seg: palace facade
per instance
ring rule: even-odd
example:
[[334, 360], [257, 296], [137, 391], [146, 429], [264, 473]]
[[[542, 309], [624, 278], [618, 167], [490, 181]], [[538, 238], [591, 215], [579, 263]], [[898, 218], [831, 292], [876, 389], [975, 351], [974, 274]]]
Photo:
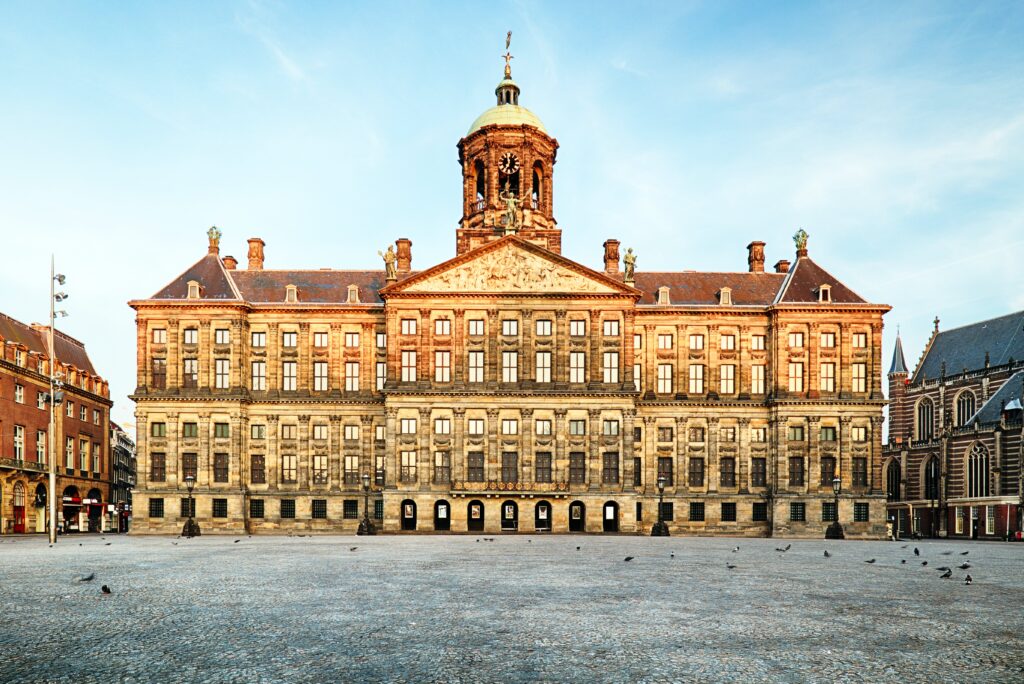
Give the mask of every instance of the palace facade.
[[[137, 314], [138, 478], [132, 532], [178, 533], [190, 512], [185, 477], [195, 477], [194, 510], [203, 532], [354, 532], [363, 513], [363, 477], [370, 479], [369, 504], [378, 527], [389, 532], [648, 532], [658, 517], [659, 481], [664, 485], [662, 513], [673, 533], [820, 536], [837, 514], [849, 536], [876, 538], [885, 535], [882, 457], [882, 316], [890, 307], [867, 302], [810, 258], [805, 233], [796, 235], [796, 256], [766, 271], [763, 241], [747, 246], [746, 268], [737, 272], [643, 271], [630, 250], [620, 259], [618, 239], [603, 242], [603, 267], [595, 270], [563, 256], [553, 200], [557, 141], [519, 100], [520, 91], [507, 68], [494, 105], [478, 117], [458, 146], [463, 179], [461, 216], [452, 260], [413, 271], [411, 241], [403, 238], [387, 251], [382, 271], [265, 269], [264, 241], [250, 238], [247, 268], [220, 252], [220, 232], [211, 228], [207, 254], [153, 296], [129, 302]], [[843, 482], [836, 509], [832, 480]]]

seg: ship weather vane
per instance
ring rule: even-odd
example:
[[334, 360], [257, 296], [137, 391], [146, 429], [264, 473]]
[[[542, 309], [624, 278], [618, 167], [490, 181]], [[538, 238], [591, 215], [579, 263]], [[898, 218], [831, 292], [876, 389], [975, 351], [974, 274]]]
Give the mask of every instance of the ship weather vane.
[[512, 32], [508, 31], [506, 38], [506, 53], [502, 56], [505, 60], [505, 78], [511, 78], [511, 74], [510, 61], [513, 57], [509, 51], [511, 39]]

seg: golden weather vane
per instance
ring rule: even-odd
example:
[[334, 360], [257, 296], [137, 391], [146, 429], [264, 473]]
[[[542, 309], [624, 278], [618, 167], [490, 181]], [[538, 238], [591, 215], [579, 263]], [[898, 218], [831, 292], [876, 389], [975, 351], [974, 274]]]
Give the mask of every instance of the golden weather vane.
[[511, 78], [511, 74], [510, 61], [513, 57], [509, 50], [511, 39], [512, 32], [508, 31], [506, 38], [506, 52], [503, 56], [505, 60], [505, 78]]

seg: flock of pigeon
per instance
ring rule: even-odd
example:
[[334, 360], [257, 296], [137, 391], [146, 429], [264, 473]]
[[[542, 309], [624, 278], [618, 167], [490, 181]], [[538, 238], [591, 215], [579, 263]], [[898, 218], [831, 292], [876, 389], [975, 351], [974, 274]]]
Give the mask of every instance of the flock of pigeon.
[[[953, 568], [946, 566], [935, 568], [943, 574], [938, 575], [942, 579], [951, 579], [953, 574]], [[964, 560], [960, 565], [956, 566], [957, 569], [966, 570], [972, 567], [970, 563]], [[973, 577], [968, 573], [964, 579], [964, 584], [969, 585], [973, 583]], [[912, 550], [915, 556], [921, 556], [920, 549], [916, 547]], [[953, 551], [944, 551], [939, 555], [947, 556], [951, 556]], [[876, 559], [872, 558], [864, 561], [865, 563], [872, 564], [876, 563]], [[921, 566], [928, 566], [928, 560], [921, 561]], [[970, 551], [963, 551], [959, 554], [966, 557]], [[903, 549], [908, 548], [909, 544], [905, 544], [899, 548]], [[901, 564], [907, 564], [907, 559], [901, 559]], [[825, 551], [825, 557], [829, 556], [828, 551]]]

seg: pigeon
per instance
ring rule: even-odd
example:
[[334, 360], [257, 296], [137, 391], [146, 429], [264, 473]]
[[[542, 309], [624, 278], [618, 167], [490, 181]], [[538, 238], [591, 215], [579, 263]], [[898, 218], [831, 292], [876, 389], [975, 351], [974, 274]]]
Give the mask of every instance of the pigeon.
[[940, 555], [944, 555], [947, 556], [952, 554], [952, 551], [945, 551], [940, 553]]
[[824, 557], [827, 558], [831, 557], [831, 555], [826, 549], [824, 552]]
[[576, 550], [579, 551], [581, 548], [581, 546], [576, 546]]
[[901, 564], [906, 564], [906, 559], [902, 559], [901, 562]]
[[968, 569], [972, 566], [968, 563], [966, 561], [959, 566], [959, 569]]
[[352, 552], [356, 551], [358, 547], [356, 546], [354, 546], [349, 548], [349, 551]]
[[731, 570], [736, 568], [737, 566], [733, 564], [728, 564], [727, 562], [726, 566], [728, 570], [729, 569]]
[[735, 546], [731, 551], [735, 553], [739, 551], [739, 547], [737, 546]]
[[965, 585], [969, 585], [973, 583], [973, 579], [969, 573], [965, 578]]
[[948, 579], [952, 576], [952, 572], [951, 570], [947, 570], [939, 576], [941, 577], [940, 578], [944, 579]]
[[920, 552], [918, 548], [916, 547], [915, 546], [914, 551], [915, 556], [920, 556]]
[[172, 542], [172, 545], [178, 545], [178, 542]]
[[628, 556], [624, 558], [624, 562], [628, 562], [634, 559], [634, 556]]
[[877, 560], [873, 558], [869, 560], [865, 560], [864, 562], [870, 564], [874, 564], [876, 561]]
[[82, 545], [82, 543], [79, 543], [80, 548]]
[[78, 581], [83, 582], [87, 582], [92, 581], [95, 577], [95, 573], [90, 573], [89, 575], [85, 576], [79, 578]]
[[111, 542], [108, 542], [104, 545], [109, 546], [111, 545]]
[[241, 540], [237, 539], [233, 541], [233, 543], [237, 543], [236, 544], [240, 542], [240, 541]]
[[921, 565], [923, 566], [927, 566], [928, 565], [928, 561], [922, 561]]
[[790, 550], [791, 546], [791, 544], [787, 544], [787, 545], [784, 550], [786, 551]]
[[527, 541], [528, 543], [532, 543], [532, 540], [528, 539]]
[[476, 543], [479, 543], [480, 541], [480, 539], [476, 539]]
[[969, 551], [963, 551], [965, 552], [961, 552], [960, 555], [965, 556], [969, 554]]
[[101, 586], [101, 592], [106, 595], [108, 595], [112, 593], [110, 588], [106, 585]]
[[902, 549], [904, 549], [908, 547], [908, 546], [909, 545], [905, 544], [900, 547]]
[[782, 552], [782, 553], [786, 552], [786, 549], [784, 548], [776, 548], [775, 550], [778, 552]]
[[952, 569], [946, 566], [942, 566], [937, 568], [938, 571], [948, 571]]
[[673, 552], [670, 553], [670, 558], [674, 558], [675, 557], [675, 553]]

